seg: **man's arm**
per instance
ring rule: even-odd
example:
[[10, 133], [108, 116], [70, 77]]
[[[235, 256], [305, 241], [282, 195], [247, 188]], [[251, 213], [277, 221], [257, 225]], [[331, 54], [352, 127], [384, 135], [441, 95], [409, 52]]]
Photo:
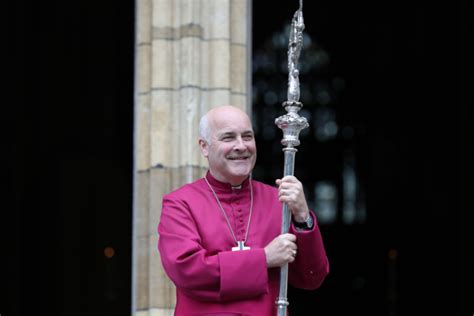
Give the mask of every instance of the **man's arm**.
[[309, 289], [316, 289], [321, 285], [329, 271], [329, 263], [326, 254], [322, 238], [317, 222], [316, 217], [313, 212], [309, 212], [313, 219], [313, 228], [310, 230], [301, 230], [296, 228], [293, 223], [290, 227], [290, 233], [296, 234], [297, 238], [298, 254], [293, 262], [289, 264], [289, 273], [288, 277], [289, 283], [298, 288]]
[[[295, 259], [289, 266], [289, 281], [294, 287], [309, 289], [314, 289], [319, 287], [329, 272], [329, 265], [322, 239], [315, 215], [308, 208], [302, 184], [295, 176], [287, 176], [282, 179], [277, 179], [276, 182], [279, 187], [278, 189], [280, 202], [287, 203], [292, 215], [292, 222], [289, 233], [296, 235], [297, 255]], [[301, 229], [295, 227], [295, 223], [303, 223], [308, 219], [308, 215], [312, 217], [313, 227], [310, 229]]]

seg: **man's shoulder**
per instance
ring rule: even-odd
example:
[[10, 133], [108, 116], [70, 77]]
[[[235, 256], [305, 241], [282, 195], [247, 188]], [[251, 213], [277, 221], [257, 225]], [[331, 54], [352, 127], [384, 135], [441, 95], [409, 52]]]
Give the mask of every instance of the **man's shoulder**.
[[[173, 190], [165, 195], [165, 197], [170, 198], [186, 198], [191, 196], [196, 193], [200, 193], [204, 192], [207, 188], [207, 184], [205, 182], [203, 178], [201, 178], [193, 182], [185, 184], [178, 188]], [[275, 187], [260, 181], [252, 179], [252, 185], [255, 191], [262, 193], [273, 194], [277, 194], [277, 188]]]
[[199, 192], [203, 190], [203, 184], [205, 184], [204, 180], [201, 178], [193, 182], [185, 184], [178, 188], [173, 190], [170, 192], [164, 195], [165, 198], [184, 198], [188, 197], [194, 193], [195, 193]]
[[260, 181], [256, 180], [252, 180], [252, 184], [255, 189], [262, 191], [271, 193], [275, 193], [278, 191], [276, 187], [270, 185]]

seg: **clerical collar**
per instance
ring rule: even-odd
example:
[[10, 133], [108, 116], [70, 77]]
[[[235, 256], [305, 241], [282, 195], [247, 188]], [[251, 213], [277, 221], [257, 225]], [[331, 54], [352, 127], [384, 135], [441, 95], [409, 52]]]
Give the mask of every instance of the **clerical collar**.
[[248, 176], [241, 185], [237, 186], [233, 186], [229, 183], [225, 183], [218, 180], [214, 178], [210, 172], [208, 170], [205, 176], [209, 183], [215, 188], [228, 191], [235, 190], [249, 189], [249, 178]]

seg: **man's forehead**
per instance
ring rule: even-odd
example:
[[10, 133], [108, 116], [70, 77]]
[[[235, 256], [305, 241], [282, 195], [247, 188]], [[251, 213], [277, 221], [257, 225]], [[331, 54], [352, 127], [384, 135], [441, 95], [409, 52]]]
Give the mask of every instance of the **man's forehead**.
[[236, 128], [223, 128], [216, 131], [216, 134], [220, 135], [225, 134], [243, 134], [252, 133], [253, 135], [253, 129], [251, 128], [240, 129]]
[[234, 133], [253, 132], [252, 126], [250, 122], [247, 118], [243, 117], [237, 120], [230, 118], [222, 117], [211, 121], [211, 128], [214, 132], [219, 134], [226, 133]]

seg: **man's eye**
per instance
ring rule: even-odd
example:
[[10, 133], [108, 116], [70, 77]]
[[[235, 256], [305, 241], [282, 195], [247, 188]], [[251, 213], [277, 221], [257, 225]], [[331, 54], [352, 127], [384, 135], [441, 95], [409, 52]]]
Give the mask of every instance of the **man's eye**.
[[253, 139], [253, 135], [246, 135], [242, 137], [244, 138], [242, 139], [247, 140], [252, 140]]

